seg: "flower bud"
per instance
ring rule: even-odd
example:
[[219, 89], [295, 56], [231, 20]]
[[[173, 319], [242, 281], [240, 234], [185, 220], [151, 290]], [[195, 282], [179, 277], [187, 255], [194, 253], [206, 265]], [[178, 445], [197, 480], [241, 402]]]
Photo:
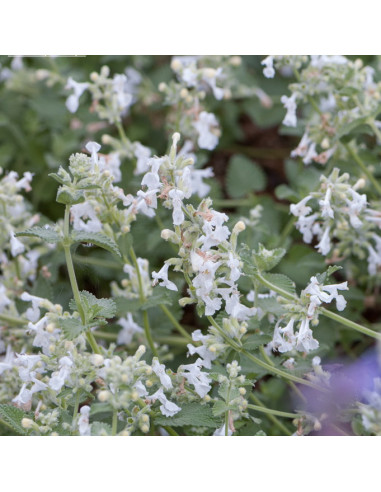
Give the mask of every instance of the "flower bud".
[[91, 358], [90, 358], [93, 365], [97, 366], [101, 366], [104, 362], [104, 357], [100, 354], [92, 354]]
[[100, 402], [104, 402], [108, 401], [111, 395], [111, 393], [110, 392], [106, 390], [103, 390], [99, 392], [97, 396], [98, 396], [98, 399]]
[[27, 418], [23, 418], [21, 422], [22, 427], [26, 429], [29, 429], [33, 427], [34, 425], [34, 421], [31, 419]]
[[173, 59], [171, 62], [171, 68], [173, 71], [177, 71], [181, 69], [182, 65], [180, 61], [177, 59]]
[[189, 92], [187, 88], [182, 88], [180, 92], [180, 96], [182, 99], [186, 99], [189, 94]]
[[232, 56], [229, 61], [229, 63], [233, 66], [240, 66], [242, 62], [242, 60], [240, 56]]

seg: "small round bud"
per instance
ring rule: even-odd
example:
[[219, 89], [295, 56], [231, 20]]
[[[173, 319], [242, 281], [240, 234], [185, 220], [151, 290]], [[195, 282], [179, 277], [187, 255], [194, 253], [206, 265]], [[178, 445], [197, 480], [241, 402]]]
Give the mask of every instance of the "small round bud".
[[106, 177], [110, 177], [111, 174], [109, 170], [105, 170], [103, 173], [104, 176]]
[[321, 143], [321, 147], [324, 149], [328, 149], [330, 146], [330, 142], [328, 138], [326, 136], [326, 139], [325, 137]]
[[96, 72], [92, 72], [90, 75], [90, 80], [94, 82], [96, 82], [99, 78], [99, 74]]
[[98, 205], [94, 207], [94, 211], [97, 213], [100, 213], [101, 209], [99, 205]]
[[104, 362], [104, 357], [100, 354], [92, 354], [91, 359], [92, 364], [96, 366], [101, 366]]
[[205, 395], [203, 399], [204, 399], [205, 402], [210, 402], [211, 401], [211, 397], [209, 395]]
[[167, 86], [168, 85], [164, 82], [161, 82], [158, 87], [158, 89], [160, 92], [164, 92], [166, 90]]
[[57, 432], [53, 432], [49, 435], [56, 437], [60, 436], [59, 435]]
[[107, 145], [111, 143], [112, 139], [111, 135], [105, 134], [103, 135], [102, 136], [101, 140], [104, 145]]
[[172, 70], [176, 71], [180, 70], [182, 66], [181, 62], [177, 59], [173, 59], [171, 62], [171, 66], [170, 64]]
[[98, 399], [100, 402], [104, 402], [108, 401], [111, 395], [111, 393], [110, 392], [106, 390], [103, 390], [99, 392], [97, 396], [98, 396]]
[[173, 233], [174, 232], [168, 229], [165, 229], [161, 231], [161, 238], [164, 240], [168, 240]]
[[121, 228], [121, 232], [124, 234], [128, 233], [130, 231], [130, 227], [127, 225], [123, 225]]
[[110, 68], [106, 65], [101, 68], [101, 76], [102, 76], [107, 78], [110, 74]]
[[46, 331], [49, 333], [53, 333], [55, 329], [55, 324], [53, 323], [49, 323], [46, 327]]
[[151, 375], [152, 373], [153, 372], [151, 367], [149, 366], [147, 366], [145, 373], [146, 371], [146, 375]]
[[210, 352], [215, 353], [216, 353], [216, 347], [214, 346], [210, 346], [209, 349]]
[[148, 433], [149, 431], [149, 426], [147, 424], [143, 424], [141, 427], [141, 431], [144, 433]]
[[129, 282], [127, 279], [122, 279], [121, 283], [122, 287], [126, 288], [128, 286]]
[[149, 421], [149, 416], [147, 414], [143, 414], [145, 415], [142, 415], [141, 419], [143, 423], [148, 423]]
[[181, 133], [175, 132], [172, 136], [173, 146], [176, 146], [181, 137], [180, 134]]
[[146, 382], [146, 386], [149, 388], [150, 387], [152, 387], [153, 383], [151, 380], [147, 380]]
[[187, 98], [187, 97], [189, 94], [189, 92], [187, 88], [182, 88], [180, 92], [180, 97], [183, 99]]
[[233, 229], [233, 234], [238, 234], [246, 229], [246, 226], [244, 222], [242, 221], [238, 221], [235, 225]]
[[230, 100], [232, 98], [232, 94], [230, 89], [225, 89], [224, 94], [224, 96], [223, 96], [225, 100]]
[[138, 392], [135, 389], [131, 394], [131, 400], [134, 401], [138, 400], [139, 396]]
[[49, 347], [49, 351], [52, 352], [54, 352], [56, 347], [54, 344], [51, 344]]
[[189, 94], [185, 99], [185, 100], [188, 104], [192, 103], [193, 99], [193, 97]]
[[120, 435], [118, 436], [130, 436], [130, 432], [126, 430], [124, 430], [118, 434]]
[[22, 427], [26, 429], [30, 429], [34, 425], [34, 421], [31, 419], [27, 418], [23, 418], [21, 422]]
[[206, 68], [205, 70], [204, 68], [204, 73], [205, 77], [210, 78], [214, 78], [216, 75], [216, 70], [212, 68]]
[[242, 62], [242, 58], [239, 56], [232, 56], [229, 61], [232, 66], [240, 66]]
[[240, 387], [239, 390], [240, 395], [242, 395], [242, 396], [246, 394], [246, 389], [244, 387]]

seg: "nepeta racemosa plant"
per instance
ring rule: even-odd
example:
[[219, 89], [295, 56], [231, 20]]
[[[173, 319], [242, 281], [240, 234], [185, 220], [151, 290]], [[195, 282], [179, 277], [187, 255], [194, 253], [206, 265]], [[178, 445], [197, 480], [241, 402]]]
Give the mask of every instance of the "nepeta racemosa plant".
[[[56, 165], [62, 142], [56, 132], [51, 135], [52, 146], [46, 156], [50, 170], [18, 172], [4, 169], [0, 182], [1, 229], [0, 314], [0, 430], [26, 435], [205, 435], [212, 436], [327, 433], [380, 434], [379, 373], [370, 374], [371, 384], [357, 381], [354, 368], [325, 363], [349, 353], [353, 360], [381, 336], [369, 324], [376, 316], [381, 258], [378, 163], [380, 94], [379, 67], [343, 57], [272, 56], [262, 59], [221, 56], [177, 56], [162, 62], [166, 69], [152, 75], [149, 57], [132, 59], [114, 69], [101, 63], [86, 70], [72, 72], [56, 63], [35, 69], [18, 58], [0, 71], [2, 91], [47, 91], [71, 122], [64, 132], [71, 137], [61, 166]], [[283, 120], [282, 133], [290, 129], [299, 140], [281, 136], [291, 158], [285, 164], [286, 183], [266, 163], [276, 154], [248, 143], [253, 134]], [[41, 213], [35, 199], [54, 184], [55, 201]], [[352, 381], [353, 395], [343, 397], [342, 379]], [[267, 78], [275, 78], [284, 93], [273, 92]], [[247, 113], [253, 114], [257, 127], [247, 128]], [[23, 132], [33, 129], [33, 119], [29, 113]], [[142, 114], [148, 115], [149, 124], [137, 124]], [[251, 161], [252, 155], [262, 160], [258, 165]]]

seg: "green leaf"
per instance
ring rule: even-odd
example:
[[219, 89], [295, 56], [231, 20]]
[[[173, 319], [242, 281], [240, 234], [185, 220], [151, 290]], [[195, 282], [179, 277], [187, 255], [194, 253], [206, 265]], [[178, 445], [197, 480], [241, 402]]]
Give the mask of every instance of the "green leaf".
[[22, 236], [33, 237], [37, 237], [46, 242], [51, 243], [59, 243], [62, 239], [55, 230], [51, 228], [39, 227], [34, 227], [18, 233], [14, 235], [17, 237]]
[[246, 157], [241, 155], [235, 155], [230, 161], [227, 172], [226, 181], [226, 186], [228, 194], [233, 198], [240, 198], [252, 191], [263, 191], [266, 187], [266, 176], [260, 166], [259, 166], [254, 162]]
[[72, 340], [78, 337], [82, 333], [90, 327], [87, 325], [83, 325], [80, 318], [73, 318], [67, 318], [59, 318], [58, 321], [59, 325], [63, 332], [66, 339]]
[[211, 408], [205, 405], [201, 405], [198, 403], [183, 404], [181, 411], [172, 417], [158, 416], [155, 420], [155, 424], [165, 426], [167, 425], [175, 427], [180, 426], [186, 426], [208, 427], [217, 428], [221, 424], [213, 418], [213, 414]]
[[295, 295], [296, 293], [295, 288], [295, 284], [290, 278], [285, 275], [281, 274], [277, 274], [265, 273], [262, 276], [269, 282], [270, 282], [279, 288], [290, 293]]
[[8, 426], [12, 428], [16, 433], [23, 435], [27, 435], [27, 431], [22, 427], [21, 423], [22, 419], [26, 417], [30, 418], [30, 415], [22, 410], [12, 405], [0, 404], [0, 420], [4, 422]]
[[70, 188], [65, 185], [58, 188], [57, 194], [56, 201], [63, 204], [68, 205], [73, 205], [85, 202], [84, 192], [81, 190], [77, 190]]
[[249, 351], [253, 351], [259, 347], [267, 344], [271, 341], [272, 337], [270, 335], [260, 334], [255, 334], [248, 336], [248, 338], [244, 341], [243, 346], [243, 348]]
[[299, 197], [297, 193], [289, 186], [285, 184], [281, 184], [275, 188], [275, 193], [276, 197], [280, 200], [284, 200], [286, 199], [292, 201], [298, 201]]
[[349, 134], [359, 126], [367, 124], [369, 117], [370, 116], [362, 116], [364, 117], [357, 118], [351, 122], [342, 125], [338, 132], [337, 132], [335, 136], [335, 140], [338, 140], [348, 135]]
[[95, 233], [79, 231], [72, 231], [71, 237], [74, 242], [89, 243], [93, 244], [99, 247], [109, 251], [113, 253], [119, 257], [121, 257], [118, 246], [112, 239], [105, 235], [100, 233]]
[[111, 426], [107, 423], [96, 421], [98, 422], [93, 422], [91, 425], [91, 435], [94, 436], [111, 436], [112, 434], [112, 430]]
[[[117, 309], [114, 300], [109, 298], [105, 298], [97, 299], [94, 295], [87, 291], [81, 291], [80, 294], [82, 306], [85, 308], [86, 319], [101, 318], [113, 318], [116, 314]], [[78, 311], [78, 307], [74, 299], [72, 299], [69, 304], [71, 309]]]
[[175, 303], [177, 299], [177, 294], [170, 291], [164, 287], [157, 286], [153, 291], [153, 294], [141, 305], [141, 309], [149, 309], [157, 306], [161, 304], [165, 304], [170, 305]]
[[285, 254], [286, 250], [282, 248], [278, 248], [271, 250], [266, 249], [263, 245], [259, 243], [258, 247], [258, 251], [253, 251], [253, 257], [256, 265], [260, 271], [265, 271], [270, 270], [276, 266], [280, 261]]
[[224, 401], [220, 400], [217, 400], [213, 406], [212, 412], [215, 417], [217, 417], [223, 414], [227, 411], [229, 410], [229, 408]]

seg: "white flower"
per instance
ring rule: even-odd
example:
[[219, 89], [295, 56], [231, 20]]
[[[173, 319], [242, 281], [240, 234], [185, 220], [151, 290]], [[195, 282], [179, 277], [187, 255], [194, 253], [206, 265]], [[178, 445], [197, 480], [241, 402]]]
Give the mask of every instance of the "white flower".
[[296, 340], [293, 327], [294, 327], [295, 319], [291, 318], [287, 325], [283, 328], [279, 328], [279, 322], [275, 325], [273, 340], [273, 347], [281, 353], [284, 353], [292, 350], [295, 346]]
[[263, 69], [263, 73], [266, 78], [273, 78], [275, 74], [275, 69], [274, 71], [273, 63], [274, 59], [273, 56], [267, 56], [263, 61], [262, 59], [261, 65], [263, 65], [266, 67]]
[[77, 204], [71, 206], [70, 210], [73, 221], [73, 228], [78, 231], [93, 232], [98, 232], [102, 231], [102, 223], [98, 218], [94, 209], [90, 203], [85, 201], [85, 202]]
[[40, 310], [39, 308], [41, 304], [45, 301], [44, 299], [40, 297], [34, 296], [26, 292], [23, 292], [20, 297], [21, 300], [25, 302], [32, 302], [32, 307], [27, 309], [25, 313], [25, 317], [30, 321], [35, 322], [39, 319], [40, 315]]
[[330, 227], [327, 227], [324, 232], [319, 243], [314, 247], [324, 256], [328, 254], [331, 248], [330, 235], [329, 237], [330, 231]]
[[90, 436], [91, 434], [91, 425], [89, 424], [90, 408], [87, 404], [81, 408], [80, 412], [80, 416], [78, 420], [78, 426], [79, 432], [81, 436]]
[[210, 335], [202, 335], [201, 330], [195, 330], [192, 334], [192, 339], [195, 341], [201, 341], [203, 345], [195, 347], [191, 344], [188, 344], [187, 347], [190, 355], [194, 355], [196, 353], [202, 358], [203, 362], [203, 366], [208, 369], [211, 369], [211, 362], [216, 359], [217, 355], [209, 350], [206, 345], [207, 340], [210, 338]]
[[59, 363], [60, 370], [53, 373], [49, 383], [49, 387], [55, 391], [59, 392], [64, 385], [66, 380], [69, 378], [72, 369], [73, 361], [67, 356], [63, 356], [65, 357], [60, 358]]
[[115, 74], [113, 80], [113, 88], [116, 98], [118, 106], [118, 111], [123, 114], [131, 105], [133, 101], [133, 96], [128, 91], [127, 83], [127, 79], [126, 75], [122, 74]]
[[343, 282], [339, 284], [323, 285], [319, 282], [315, 276], [310, 278], [310, 283], [303, 292], [310, 295], [310, 302], [307, 313], [309, 317], [313, 316], [317, 307], [324, 303], [329, 303], [333, 301], [331, 300], [336, 300], [336, 305], [338, 310], [341, 311], [345, 309], [346, 305], [346, 301], [343, 296], [338, 294], [338, 290], [348, 290], [347, 282]]
[[143, 329], [138, 325], [134, 321], [131, 313], [127, 313], [127, 318], [120, 318], [117, 323], [122, 326], [122, 330], [118, 333], [117, 344], [120, 345], [126, 345], [130, 344], [135, 333], [142, 333]]
[[224, 96], [224, 89], [222, 88], [217, 87], [217, 79], [222, 77], [222, 69], [221, 67], [217, 69], [218, 70], [208, 68], [204, 69], [202, 78], [211, 88], [213, 92], [214, 96], [217, 100], [221, 100]]
[[162, 405], [160, 406], [160, 410], [163, 415], [167, 417], [172, 417], [182, 409], [179, 407], [174, 403], [169, 401], [166, 397], [164, 393], [162, 388], [161, 388], [152, 395], [146, 397], [146, 399], [151, 400], [159, 400]]
[[168, 280], [168, 274], [169, 264], [165, 263], [164, 265], [159, 272], [152, 272], [152, 277], [154, 280], [153, 285], [156, 285], [160, 279], [159, 285], [165, 287], [170, 290], [176, 291], [178, 290], [176, 285], [172, 282]]
[[323, 218], [334, 218], [334, 213], [330, 203], [331, 198], [332, 194], [332, 190], [331, 186], [328, 186], [327, 189], [324, 199], [325, 200], [319, 200], [319, 204], [321, 208], [321, 214]]
[[88, 87], [88, 83], [79, 83], [72, 79], [70, 76], [67, 82], [66, 89], [73, 89], [74, 93], [67, 98], [66, 103], [67, 108], [71, 113], [75, 113], [77, 111], [79, 104], [79, 98]]
[[314, 339], [312, 331], [309, 327], [309, 319], [304, 317], [299, 328], [299, 331], [297, 335], [297, 343], [296, 348], [298, 351], [307, 352], [307, 353], [318, 348], [319, 344], [317, 340]]
[[5, 306], [9, 305], [11, 303], [10, 299], [6, 296], [6, 289], [4, 285], [0, 284], [0, 312], [2, 312]]
[[240, 278], [241, 274], [240, 270], [239, 269], [240, 263], [238, 259], [234, 258], [233, 254], [229, 251], [229, 260], [227, 261], [227, 265], [231, 270], [230, 275], [230, 279], [235, 282], [236, 281]]
[[6, 351], [5, 357], [0, 361], [0, 376], [1, 376], [3, 372], [8, 370], [12, 368], [14, 366], [15, 358], [11, 345], [8, 345]]
[[20, 240], [16, 238], [14, 232], [10, 230], [10, 239], [11, 253], [13, 257], [14, 257], [24, 252], [25, 248], [23, 244]]
[[182, 365], [180, 374], [185, 377], [189, 384], [193, 385], [198, 395], [202, 398], [204, 398], [211, 388], [210, 382], [211, 381], [207, 374], [201, 371], [201, 367], [203, 367], [204, 363], [202, 359], [198, 358], [195, 363], [187, 365]]
[[147, 172], [149, 168], [148, 161], [151, 155], [151, 152], [149, 148], [144, 146], [138, 142], [137, 141], [134, 145], [134, 154], [137, 159], [136, 167], [134, 173], [135, 174], [141, 174]]
[[305, 205], [312, 197], [309, 195], [296, 204], [291, 204], [290, 206], [290, 210], [293, 215], [297, 217], [305, 216], [309, 214], [312, 210], [311, 207]]
[[166, 389], [170, 389], [173, 387], [172, 382], [170, 377], [165, 371], [165, 366], [164, 364], [160, 364], [157, 358], [155, 357], [152, 362], [152, 369], [154, 372], [159, 378], [161, 383], [164, 387]]
[[168, 196], [172, 199], [173, 211], [173, 223], [176, 227], [176, 225], [180, 225], [184, 222], [185, 218], [184, 214], [182, 210], [183, 203], [182, 200], [184, 197], [184, 193], [178, 189], [173, 189], [169, 192]]
[[91, 141], [87, 143], [85, 147], [91, 154], [91, 159], [94, 164], [97, 164], [98, 162], [98, 152], [101, 148], [101, 145], [96, 142], [92, 141]]
[[218, 122], [214, 114], [203, 111], [199, 114], [199, 119], [195, 122], [193, 124], [199, 135], [198, 140], [198, 144], [201, 149], [213, 150], [217, 146], [219, 138], [213, 131], [214, 127], [218, 127]]
[[210, 167], [205, 169], [193, 169], [191, 173], [191, 178], [192, 194], [196, 193], [201, 198], [205, 197], [210, 191], [211, 187], [203, 182], [203, 178], [210, 178], [214, 176], [214, 171]]
[[284, 95], [281, 97], [281, 101], [286, 109], [287, 109], [287, 112], [285, 117], [283, 121], [283, 124], [287, 126], [296, 127], [297, 125], [296, 111], [297, 107], [296, 102], [296, 95], [295, 93], [288, 97]]
[[[213, 436], [225, 436], [225, 430], [226, 428], [224, 423], [222, 426], [213, 433]], [[229, 427], [228, 432], [228, 436], [231, 436], [233, 433]]]

